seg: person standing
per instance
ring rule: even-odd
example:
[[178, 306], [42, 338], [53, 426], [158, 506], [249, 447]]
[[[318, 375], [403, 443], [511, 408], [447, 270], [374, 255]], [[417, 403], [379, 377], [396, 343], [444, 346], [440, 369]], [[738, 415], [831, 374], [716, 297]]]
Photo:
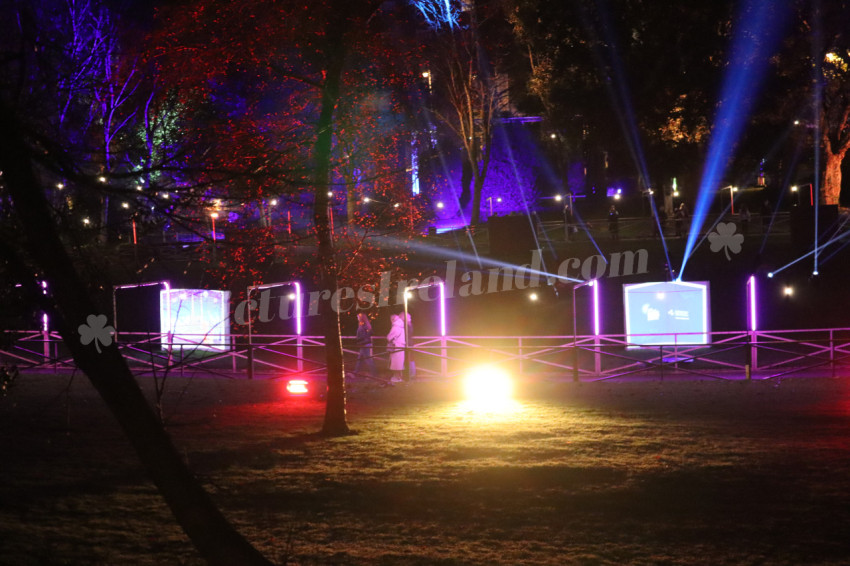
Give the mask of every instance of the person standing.
[[575, 217], [574, 212], [572, 206], [572, 198], [568, 197], [567, 203], [565, 205], [563, 213], [564, 213], [565, 231], [565, 240], [570, 241], [571, 234], [572, 234], [576, 231], [575, 222]]
[[613, 203], [610, 207], [608, 215], [608, 225], [609, 231], [613, 240], [619, 240], [619, 214], [615, 206]]
[[358, 324], [355, 341], [358, 348], [358, 357], [355, 365], [354, 374], [359, 376], [376, 377], [375, 364], [373, 356], [372, 341], [373, 331], [371, 323], [367, 315], [361, 312], [357, 314]]
[[685, 214], [680, 205], [675, 211], [674, 216], [675, 236], [679, 238], [683, 236], [684, 218]]
[[391, 374], [390, 383], [397, 383], [402, 381], [402, 373], [404, 369], [405, 357], [405, 348], [406, 344], [405, 337], [405, 322], [403, 318], [396, 314], [390, 316], [391, 324], [391, 328], [387, 336], [387, 351], [389, 354], [389, 367]]

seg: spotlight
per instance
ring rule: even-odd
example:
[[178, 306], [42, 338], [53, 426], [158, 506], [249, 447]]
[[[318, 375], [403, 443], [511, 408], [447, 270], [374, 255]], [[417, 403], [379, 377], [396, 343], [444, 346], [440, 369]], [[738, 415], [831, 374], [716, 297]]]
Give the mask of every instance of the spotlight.
[[536, 301], [538, 300], [538, 296], [537, 293], [532, 292], [529, 296], [529, 299], [532, 301]]
[[300, 379], [291, 379], [287, 382], [286, 386], [286, 390], [290, 395], [297, 396], [301, 396], [306, 395], [310, 393], [309, 388], [309, 383], [307, 380], [298, 378]]
[[513, 386], [511, 378], [506, 372], [495, 366], [479, 366], [471, 370], [466, 376], [463, 383], [466, 399], [481, 408], [494, 408], [509, 401], [513, 393]]
[[814, 270], [812, 273], [813, 276], [818, 276], [819, 274], [818, 270]]
[[439, 209], [442, 209], [444, 207], [444, 203], [440, 201], [436, 203], [436, 207]]
[[768, 272], [767, 275], [768, 278], [772, 278], [774, 277], [774, 273], [772, 272]]
[[789, 286], [785, 286], [783, 291], [784, 295], [789, 297], [793, 295], [793, 291], [794, 293], [793, 287]]
[[563, 197], [559, 194], [554, 197], [556, 202], [561, 202]]
[[363, 197], [363, 202], [365, 203], [369, 203], [371, 199], [368, 197]]
[[273, 199], [270, 201], [270, 205], [274, 207], [275, 206], [277, 206], [278, 202], [278, 200], [277, 199]]

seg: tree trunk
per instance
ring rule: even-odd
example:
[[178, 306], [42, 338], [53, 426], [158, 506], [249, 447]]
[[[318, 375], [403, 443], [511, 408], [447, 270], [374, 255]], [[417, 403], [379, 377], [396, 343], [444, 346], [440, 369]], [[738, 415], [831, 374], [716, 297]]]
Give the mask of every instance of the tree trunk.
[[[321, 109], [317, 127], [317, 136], [313, 154], [315, 177], [314, 221], [318, 240], [318, 260], [322, 290], [330, 291], [332, 297], [337, 290], [337, 268], [334, 253], [334, 245], [328, 214], [331, 159], [334, 113], [339, 95], [339, 89], [345, 52], [343, 38], [346, 18], [340, 14], [335, 21], [328, 26], [326, 57], [325, 81], [322, 91]], [[338, 436], [350, 433], [346, 418], [346, 397], [344, 367], [339, 314], [327, 301], [320, 309], [325, 344], [327, 373], [327, 388], [326, 409], [322, 432], [327, 435]]]
[[74, 268], [51, 219], [49, 205], [34, 173], [32, 156], [19, 124], [10, 110], [0, 105], [0, 165], [5, 185], [19, 219], [26, 252], [47, 281], [54, 309], [53, 318], [78, 367], [85, 373], [118, 421], [137, 453], [142, 463], [181, 526], [206, 561], [213, 565], [267, 565], [271, 564], [231, 526], [186, 466], [148, 403], [116, 346], [101, 346], [101, 352], [96, 351], [95, 344], [83, 345], [77, 329], [87, 322], [87, 317], [99, 313]]
[[[484, 179], [481, 175], [476, 173], [473, 180], [472, 209], [470, 217], [470, 225], [476, 225], [480, 223], [480, 217], [483, 183]], [[477, 170], [478, 164], [475, 165]]]
[[842, 176], [841, 166], [846, 152], [841, 152], [835, 153], [825, 150], [825, 163], [823, 183], [820, 194], [820, 200], [821, 204], [832, 205], [838, 205], [841, 190]]

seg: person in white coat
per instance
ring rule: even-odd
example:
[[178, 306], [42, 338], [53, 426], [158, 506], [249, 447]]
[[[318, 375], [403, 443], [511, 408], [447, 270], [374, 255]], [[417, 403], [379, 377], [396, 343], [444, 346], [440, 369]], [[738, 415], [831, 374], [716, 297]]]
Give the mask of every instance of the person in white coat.
[[405, 346], [405, 337], [404, 318], [394, 313], [390, 318], [392, 326], [387, 336], [387, 350], [389, 354], [391, 375], [391, 382], [396, 383], [402, 381], [402, 373], [404, 368]]

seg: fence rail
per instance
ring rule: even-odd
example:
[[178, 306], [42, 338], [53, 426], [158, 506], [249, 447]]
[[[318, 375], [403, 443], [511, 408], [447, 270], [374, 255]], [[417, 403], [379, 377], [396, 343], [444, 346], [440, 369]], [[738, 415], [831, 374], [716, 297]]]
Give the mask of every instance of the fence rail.
[[[670, 345], [642, 346], [622, 335], [578, 336], [415, 336], [408, 351], [415, 364], [417, 378], [454, 377], [472, 365], [485, 362], [505, 366], [524, 375], [581, 380], [600, 380], [646, 376], [690, 376], [719, 379], [767, 379], [812, 372], [831, 376], [850, 367], [850, 328], [724, 332], [710, 332], [710, 343], [702, 345], [687, 344], [688, 334], [674, 335], [676, 343]], [[257, 376], [263, 378], [285, 377], [296, 374], [321, 377], [325, 371], [323, 338], [316, 336], [274, 335], [253, 335], [250, 345], [245, 336], [229, 335], [224, 346], [205, 344], [206, 336], [182, 337], [179, 342], [162, 335], [122, 332], [116, 342], [132, 370], [138, 375], [171, 373], [192, 374], [201, 372], [231, 377]], [[76, 366], [66, 346], [57, 333], [37, 331], [4, 331], [0, 340], [0, 365], [16, 365], [21, 369], [74, 370]], [[343, 337], [346, 370], [353, 370], [358, 351], [353, 337]], [[377, 338], [373, 349], [379, 371], [385, 367], [386, 355], [385, 340]]]

